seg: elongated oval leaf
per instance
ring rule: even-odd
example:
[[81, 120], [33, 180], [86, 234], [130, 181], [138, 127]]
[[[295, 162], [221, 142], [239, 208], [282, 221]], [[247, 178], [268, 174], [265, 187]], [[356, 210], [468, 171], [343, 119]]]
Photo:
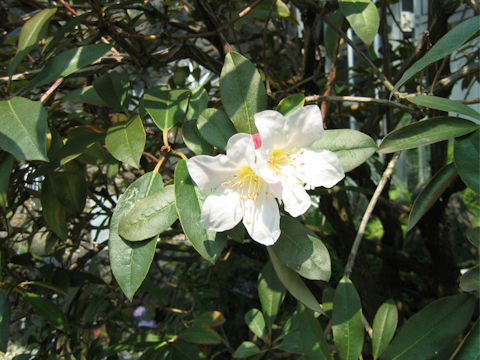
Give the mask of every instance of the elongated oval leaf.
[[261, 311], [255, 308], [253, 308], [246, 313], [244, 317], [245, 322], [251, 331], [258, 337], [264, 340], [266, 339], [267, 332], [266, 330], [264, 317]]
[[361, 305], [359, 296], [354, 286], [348, 277], [343, 277], [338, 284], [335, 294], [332, 315], [332, 326], [334, 341], [339, 355], [342, 360], [357, 360], [363, 348], [364, 334]]
[[450, 54], [473, 36], [478, 30], [478, 25], [480, 21], [480, 16], [476, 16], [466, 20], [460, 24], [456, 26], [446, 34], [421, 58], [417, 61], [409, 68], [405, 72], [399, 81], [395, 85], [391, 93], [395, 92], [401, 86], [414, 75], [424, 69], [429, 65]]
[[236, 358], [241, 359], [250, 357], [255, 355], [259, 353], [260, 351], [259, 347], [254, 343], [249, 341], [243, 341], [237, 348], [233, 354], [232, 355], [233, 358]]
[[139, 162], [145, 146], [146, 140], [146, 135], [141, 118], [138, 115], [128, 121], [119, 123], [111, 127], [108, 131], [105, 140], [105, 144], [109, 152], [118, 160], [126, 163], [138, 169], [141, 166]]
[[445, 98], [434, 96], [420, 95], [422, 96], [407, 97], [407, 100], [415, 104], [434, 109], [461, 114], [467, 116], [473, 117], [476, 121], [477, 124], [480, 124], [480, 114], [474, 109], [458, 101], [456, 101]]
[[373, 41], [378, 31], [379, 25], [379, 20], [380, 20], [377, 8], [371, 0], [338, 0], [340, 10], [347, 19], [354, 32], [364, 43], [368, 47]]
[[201, 207], [203, 200], [199, 196], [192, 180], [189, 175], [185, 160], [180, 160], [177, 165], [174, 176], [176, 205], [179, 218], [183, 229], [186, 236], [200, 255], [210, 262], [214, 263], [222, 251], [225, 244], [225, 238], [215, 232], [205, 230], [200, 223]]
[[479, 127], [469, 120], [453, 117], [435, 117], [407, 125], [403, 127], [393, 131], [386, 135], [379, 147], [379, 153], [391, 153], [397, 151], [409, 149], [438, 142], [470, 133]]
[[446, 345], [454, 344], [455, 340], [467, 325], [470, 321], [475, 305], [475, 297], [465, 294], [441, 298], [431, 303], [410, 318], [403, 326], [395, 337], [385, 353], [384, 360], [390, 360], [425, 359], [423, 360], [435, 359], [440, 351], [444, 350]]
[[87, 187], [85, 170], [82, 165], [75, 161], [72, 161], [65, 165], [65, 171], [61, 172], [54, 172], [49, 175], [58, 201], [62, 204], [69, 213], [80, 213], [84, 209], [87, 195]]
[[469, 135], [461, 138], [455, 139], [454, 146], [454, 159], [455, 165], [460, 176], [464, 183], [472, 189], [478, 194], [480, 194], [480, 161], [477, 160], [480, 159], [480, 130], [478, 130]]
[[202, 112], [207, 108], [208, 104], [208, 94], [206, 90], [202, 87], [198, 87], [192, 91], [189, 101], [188, 108], [186, 115], [187, 120], [197, 120]]
[[195, 120], [185, 121], [182, 127], [182, 136], [185, 143], [190, 150], [196, 154], [206, 154], [213, 155], [213, 148], [208, 142], [204, 140], [199, 131], [197, 127], [197, 124]]
[[163, 187], [163, 182], [158, 172], [154, 171], [144, 175], [132, 183], [126, 190], [119, 199], [115, 208], [110, 222], [109, 243], [109, 254], [112, 271], [120, 287], [128, 299], [131, 300], [147, 274], [154, 256], [156, 245], [156, 238], [151, 239], [139, 242], [132, 242], [122, 239], [118, 233], [118, 228], [121, 217], [129, 211], [137, 201], [149, 195], [160, 191]]
[[105, 103], [92, 85], [76, 89], [69, 92], [61, 99], [64, 101], [69, 101], [77, 103], [85, 103], [98, 106], [107, 106], [107, 103]]
[[289, 292], [294, 297], [299, 301], [312, 310], [318, 312], [323, 313], [323, 311], [317, 300], [295, 271], [292, 270], [282, 263], [277, 257], [271, 247], [267, 247], [268, 252], [273, 266], [278, 277], [282, 283]]
[[252, 134], [257, 132], [254, 120], [254, 114], [265, 109], [267, 105], [267, 96], [265, 88], [259, 73], [250, 61], [240, 54], [231, 50], [226, 56], [222, 70], [220, 80], [220, 92], [224, 108], [238, 131]]
[[151, 117], [160, 130], [168, 130], [174, 126], [177, 123], [183, 119], [187, 110], [189, 95], [190, 97], [190, 92], [186, 90], [166, 90], [160, 87], [156, 87], [148, 90], [145, 92], [141, 101], [141, 106]]
[[32, 306], [39, 315], [54, 326], [59, 329], [64, 330], [67, 326], [66, 320], [64, 315], [60, 308], [52, 301], [42, 297], [37, 294], [27, 292], [23, 294], [24, 299]]
[[386, 348], [393, 336], [397, 327], [398, 317], [398, 312], [395, 304], [392, 300], [388, 300], [381, 305], [376, 314], [372, 326], [373, 330], [372, 337], [372, 353], [374, 358], [378, 358]]
[[409, 216], [408, 225], [408, 230], [412, 229], [423, 216], [433, 205], [440, 197], [448, 186], [451, 184], [457, 175], [456, 168], [452, 162], [441, 169], [433, 176], [425, 187], [415, 200]]
[[252, 9], [251, 16], [261, 19], [273, 18], [284, 17], [290, 17], [290, 11], [287, 5], [283, 1], [279, 0], [263, 0], [259, 5]]
[[118, 111], [127, 110], [130, 100], [130, 84], [127, 73], [123, 72], [110, 72], [96, 79], [93, 84], [94, 88], [103, 101], [111, 107], [112, 107], [114, 111]]
[[10, 176], [12, 171], [12, 167], [14, 162], [14, 157], [7, 153], [6, 155], [0, 163], [0, 207], [6, 208], [7, 202], [8, 189], [10, 181]]
[[[338, 50], [340, 46], [343, 41], [338, 34], [331, 26], [327, 26], [324, 37], [324, 41], [327, 55], [333, 61], [337, 56]], [[336, 10], [329, 16], [334, 24], [341, 24], [343, 21], [343, 15], [340, 10]]]
[[283, 114], [284, 116], [288, 116], [291, 113], [300, 108], [304, 106], [305, 100], [305, 96], [302, 94], [292, 94], [282, 99], [279, 103], [276, 110]]
[[480, 320], [477, 320], [472, 328], [467, 335], [467, 336], [459, 346], [458, 352], [451, 357], [450, 360], [480, 360], [480, 355], [478, 342], [480, 338]]
[[176, 212], [174, 186], [167, 186], [162, 189], [141, 199], [125, 214], [120, 219], [118, 230], [119, 235], [128, 240], [133, 241], [139, 241], [147, 239], [157, 235], [164, 231], [174, 223], [178, 217]]
[[188, 328], [187, 328], [180, 332], [178, 336], [181, 340], [197, 344], [217, 344], [221, 342], [221, 338], [219, 334], [213, 329], [206, 325], [194, 325]]
[[226, 114], [222, 110], [211, 108], [206, 108], [200, 115], [198, 119], [197, 126], [198, 129], [203, 138], [212, 145], [224, 150], [229, 138], [236, 133], [235, 127]]
[[49, 173], [43, 180], [40, 198], [42, 206], [42, 212], [45, 220], [49, 228], [62, 240], [66, 240], [68, 235], [68, 230], [66, 216], [67, 218], [67, 210], [57, 198], [56, 193], [55, 182]]
[[61, 77], [65, 77], [79, 69], [93, 62], [103, 56], [106, 52], [110, 50], [111, 45], [101, 43], [99, 44], [88, 45], [68, 50], [51, 59], [34, 79], [28, 84], [27, 88], [30, 89], [49, 83]]
[[281, 304], [285, 296], [286, 290], [276, 275], [271, 262], [267, 262], [259, 275], [258, 282], [258, 293], [267, 328], [270, 329], [273, 325]]
[[20, 159], [31, 160], [41, 160], [48, 161], [46, 149], [47, 121], [47, 113], [41, 103], [20, 97], [14, 97], [8, 100], [0, 101], [0, 147]]
[[297, 318], [299, 323], [299, 330], [300, 340], [302, 348], [301, 351], [307, 354], [306, 359], [317, 360], [328, 360], [332, 359], [329, 348], [324, 335], [323, 329], [311, 310], [300, 304]]
[[327, 249], [320, 239], [319, 239], [301, 223], [297, 220], [289, 216], [283, 216], [281, 220], [281, 235], [277, 241], [271, 248], [280, 261], [306, 278], [314, 280], [320, 280], [327, 281], [330, 279], [331, 269], [330, 257]]
[[7, 347], [9, 334], [10, 316], [10, 303], [8, 297], [8, 293], [4, 290], [0, 288], [0, 351], [5, 352], [7, 351]]

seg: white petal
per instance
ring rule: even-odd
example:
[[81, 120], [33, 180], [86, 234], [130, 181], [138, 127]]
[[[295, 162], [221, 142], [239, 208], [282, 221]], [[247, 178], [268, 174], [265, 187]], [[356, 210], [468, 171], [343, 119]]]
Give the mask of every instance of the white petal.
[[251, 135], [244, 133], [238, 133], [232, 136], [231, 136], [227, 143], [227, 147], [226, 152], [228, 158], [239, 167], [244, 164], [252, 165], [255, 160], [255, 147], [254, 142]]
[[308, 184], [316, 187], [321, 186], [329, 188], [333, 186], [343, 179], [345, 175], [343, 169], [337, 156], [332, 152], [325, 150], [302, 149], [295, 155], [296, 159], [293, 164], [295, 165], [295, 174], [299, 179]]
[[322, 137], [324, 133], [322, 116], [320, 109], [317, 105], [310, 105], [297, 109], [287, 117], [286, 126], [286, 134], [288, 134], [284, 141], [288, 142], [288, 148], [302, 147], [306, 147]]
[[282, 181], [282, 199], [284, 203], [285, 210], [289, 213], [294, 217], [301, 215], [306, 212], [311, 205], [311, 198], [305, 190], [302, 184], [295, 183], [291, 181]]
[[285, 127], [286, 119], [281, 113], [271, 110], [265, 110], [254, 115], [255, 120], [255, 124], [261, 136], [261, 144], [260, 150], [269, 152], [276, 148], [283, 147], [285, 144], [288, 133], [285, 132]]
[[224, 231], [232, 228], [239, 223], [242, 218], [244, 213], [239, 194], [231, 189], [227, 186], [220, 186], [215, 191], [215, 192], [208, 196], [203, 204], [201, 212], [201, 220], [202, 226], [208, 230], [218, 231]]
[[270, 245], [274, 244], [280, 235], [280, 215], [278, 205], [273, 196], [264, 194], [258, 197], [256, 201], [251, 200], [245, 201], [245, 214], [243, 220], [243, 222], [248, 232], [252, 239], [264, 245]]
[[232, 178], [238, 168], [237, 164], [228, 159], [226, 155], [218, 155], [214, 157], [205, 155], [198, 155], [187, 160], [187, 166], [190, 176], [201, 190], [206, 190], [216, 188], [225, 181]]

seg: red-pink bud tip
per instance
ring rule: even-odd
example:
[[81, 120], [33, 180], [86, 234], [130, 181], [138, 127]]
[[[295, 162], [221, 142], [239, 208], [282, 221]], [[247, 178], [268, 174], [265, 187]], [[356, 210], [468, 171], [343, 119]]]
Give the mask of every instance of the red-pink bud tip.
[[261, 137], [259, 133], [256, 133], [251, 135], [255, 146], [255, 149], [259, 149], [261, 146]]

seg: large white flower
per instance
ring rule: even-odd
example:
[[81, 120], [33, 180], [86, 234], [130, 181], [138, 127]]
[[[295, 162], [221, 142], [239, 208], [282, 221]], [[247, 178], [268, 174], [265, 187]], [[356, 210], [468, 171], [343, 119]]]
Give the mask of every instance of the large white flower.
[[206, 198], [201, 211], [201, 223], [206, 229], [216, 231], [224, 231], [232, 228], [243, 219], [243, 223], [252, 239], [265, 245], [272, 245], [278, 238], [280, 234], [279, 224], [280, 218], [278, 205], [272, 193], [272, 186], [256, 175], [255, 152], [255, 146], [251, 135], [241, 133], [232, 136], [228, 141], [226, 155], [209, 156], [203, 155], [194, 156], [187, 161], [188, 170], [192, 178], [201, 190], [216, 189]]
[[311, 204], [311, 200], [305, 189], [304, 185], [331, 187], [344, 178], [344, 171], [337, 156], [328, 150], [318, 150], [309, 148], [314, 142], [322, 137], [324, 131], [322, 118], [320, 110], [316, 104], [300, 108], [286, 117], [277, 111], [267, 110], [255, 114], [255, 123], [260, 135], [261, 143], [257, 150], [257, 173], [267, 182], [277, 184], [274, 188], [276, 197], [282, 200], [286, 211], [295, 217], [305, 213]]

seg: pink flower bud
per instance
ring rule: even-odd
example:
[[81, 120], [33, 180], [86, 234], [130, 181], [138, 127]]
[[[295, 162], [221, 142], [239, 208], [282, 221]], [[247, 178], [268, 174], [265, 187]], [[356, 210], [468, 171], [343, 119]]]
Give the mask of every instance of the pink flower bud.
[[261, 146], [261, 137], [259, 133], [256, 133], [251, 135], [254, 142], [255, 148], [255, 149], [259, 149]]

